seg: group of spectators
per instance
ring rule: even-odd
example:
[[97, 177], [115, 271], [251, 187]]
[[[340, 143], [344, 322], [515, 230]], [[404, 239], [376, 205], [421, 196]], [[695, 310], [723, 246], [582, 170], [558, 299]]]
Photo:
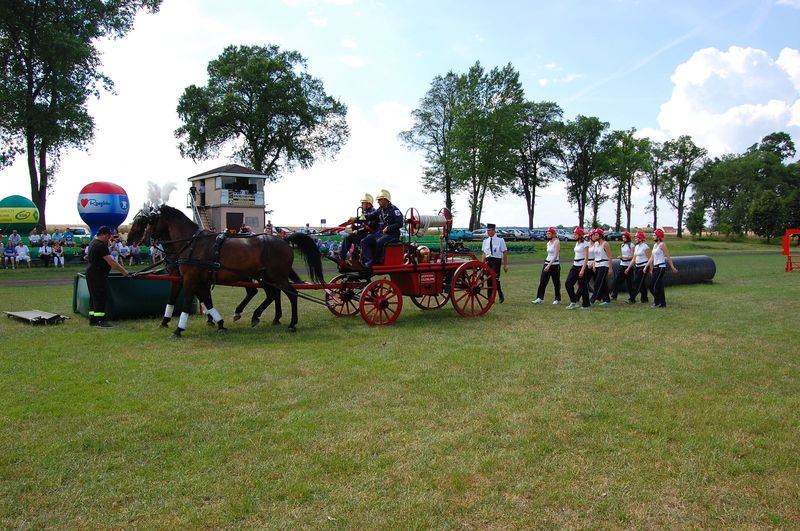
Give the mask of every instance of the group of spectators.
[[[76, 247], [74, 235], [68, 229], [62, 233], [59, 229], [55, 229], [51, 234], [44, 230], [40, 232], [35, 227], [29, 235], [27, 245], [17, 230], [13, 229], [9, 234], [5, 243], [0, 237], [0, 261], [4, 269], [15, 269], [23, 264], [30, 268], [32, 261], [31, 248], [37, 248], [39, 258], [45, 267], [65, 268], [65, 247]], [[121, 264], [127, 262], [128, 266], [141, 264], [140, 248], [136, 246], [130, 246], [122, 239], [118, 233], [113, 233], [109, 240], [109, 251], [115, 261]], [[81, 243], [79, 255], [82, 262], [86, 262], [88, 243]]]

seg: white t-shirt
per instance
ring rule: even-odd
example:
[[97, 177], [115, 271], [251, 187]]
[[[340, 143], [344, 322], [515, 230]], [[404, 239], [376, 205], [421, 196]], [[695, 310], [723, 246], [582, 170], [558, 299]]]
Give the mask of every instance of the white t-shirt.
[[596, 267], [609, 267], [609, 257], [606, 252], [604, 246], [604, 241], [596, 241], [593, 246], [594, 247], [595, 263]]
[[[630, 259], [633, 255], [633, 248], [632, 243], [626, 242], [621, 244], [621, 254], [620, 265], [625, 267], [630, 265]], [[628, 257], [628, 260], [623, 259]]]
[[590, 245], [584, 241], [580, 241], [575, 244], [574, 250], [575, 254], [573, 264], [573, 266], [578, 267], [582, 267], [584, 264], [584, 250]]
[[653, 261], [654, 267], [666, 267], [666, 262], [665, 255], [662, 249], [663, 247], [663, 242], [659, 242], [654, 245], [652, 253], [653, 257]]
[[23, 261], [30, 262], [31, 259], [29, 249], [26, 244], [21, 244], [16, 247], [17, 257], [17, 261]]
[[645, 242], [641, 242], [635, 246], [635, 252], [634, 250], [635, 259], [635, 263], [636, 267], [644, 267], [648, 261], [647, 250], [649, 249], [649, 245]]
[[552, 265], [559, 265], [560, 261], [559, 257], [554, 258], [556, 249], [560, 242], [556, 237], [547, 242], [547, 255], [545, 261], [545, 265], [549, 264]]

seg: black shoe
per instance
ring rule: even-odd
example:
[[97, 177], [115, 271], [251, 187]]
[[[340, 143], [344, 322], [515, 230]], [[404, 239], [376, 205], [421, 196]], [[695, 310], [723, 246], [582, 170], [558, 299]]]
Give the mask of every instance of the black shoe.
[[99, 328], [113, 328], [113, 325], [106, 321], [100, 320], [93, 324], [92, 326]]
[[635, 304], [636, 302], [635, 300], [627, 299], [623, 302], [626, 304]]
[[501, 293], [499, 293], [499, 302], [500, 304], [504, 303], [504, 295]]

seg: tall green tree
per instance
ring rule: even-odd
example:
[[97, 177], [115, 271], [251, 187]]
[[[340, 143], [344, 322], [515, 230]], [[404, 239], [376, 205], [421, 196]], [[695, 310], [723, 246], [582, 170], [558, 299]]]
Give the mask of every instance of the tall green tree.
[[579, 226], [584, 226], [585, 218], [585, 211], [589, 197], [589, 191], [598, 175], [598, 154], [602, 135], [609, 126], [608, 122], [603, 122], [598, 118], [579, 115], [573, 120], [566, 122], [560, 131], [559, 138], [563, 174], [566, 184], [568, 200], [576, 206]]
[[668, 155], [670, 168], [661, 190], [662, 195], [677, 212], [678, 218], [677, 236], [682, 238], [683, 221], [686, 197], [696, 172], [703, 163], [704, 158], [707, 154], [707, 150], [696, 145], [690, 136], [682, 135], [678, 139], [666, 142], [664, 148]]
[[763, 190], [752, 204], [748, 212], [749, 224], [754, 233], [767, 239], [768, 242], [777, 235], [784, 233], [784, 213], [783, 206], [777, 194], [770, 190]]
[[621, 215], [623, 208], [626, 213], [626, 227], [629, 231], [631, 227], [632, 191], [647, 168], [650, 160], [650, 142], [647, 138], [638, 139], [634, 137], [636, 129], [631, 129], [627, 131], [613, 131], [603, 139], [601, 147], [601, 171], [607, 176], [613, 188], [616, 207], [615, 230], [619, 231], [621, 227]]
[[428, 91], [419, 103], [419, 107], [412, 112], [414, 123], [411, 129], [400, 133], [400, 139], [409, 147], [421, 151], [424, 155], [426, 165], [423, 169], [422, 183], [426, 189], [444, 194], [445, 206], [449, 212], [453, 213], [453, 196], [458, 190], [452, 171], [452, 148], [451, 136], [455, 123], [455, 114], [454, 110], [457, 100], [457, 89], [458, 75], [450, 71], [444, 76], [435, 76]]
[[188, 86], [180, 98], [177, 111], [183, 125], [175, 131], [182, 156], [197, 160], [214, 157], [225, 147], [232, 147], [234, 159], [267, 176], [270, 181], [276, 181], [283, 172], [299, 167], [308, 168], [320, 157], [333, 157], [350, 136], [346, 120], [346, 106], [326, 93], [322, 82], [307, 73], [305, 59], [297, 51], [282, 51], [275, 45], [263, 46], [230, 46], [208, 64], [208, 84], [204, 87]]
[[563, 110], [554, 102], [526, 102], [522, 108], [523, 126], [522, 144], [519, 148], [518, 166], [516, 172], [516, 178], [511, 187], [511, 192], [525, 199], [528, 216], [528, 227], [533, 228], [535, 205], [537, 190], [550, 184], [558, 175], [557, 165], [561, 157], [558, 138]]
[[141, 10], [157, 12], [162, 0], [0, 0], [0, 127], [0, 167], [7, 165], [19, 154], [26, 154], [32, 200], [39, 210], [41, 226], [45, 226], [47, 192], [55, 177], [60, 156], [70, 148], [84, 149], [93, 140], [94, 122], [88, 111], [87, 104], [91, 97], [99, 97], [100, 89], [111, 90], [114, 82], [101, 72], [101, 58], [96, 46], [99, 40], [109, 37], [122, 37], [132, 29], [136, 14]]
[[506, 192], [515, 176], [523, 131], [521, 126], [524, 95], [518, 72], [509, 64], [502, 68], [494, 68], [487, 73], [478, 62], [458, 79], [458, 101], [454, 111], [456, 119], [452, 133], [453, 145], [454, 177], [467, 191], [470, 210], [470, 229], [477, 228], [480, 224], [484, 201], [487, 193], [498, 197]]
[[645, 209], [653, 213], [653, 219], [652, 228], [658, 227], [658, 199], [661, 195], [661, 188], [669, 169], [668, 162], [668, 154], [664, 148], [664, 144], [659, 142], [651, 142], [650, 145], [649, 155], [644, 175], [649, 187], [650, 200]]
[[687, 229], [693, 237], [700, 237], [705, 226], [706, 208], [705, 204], [700, 200], [698, 201], [694, 201], [686, 216], [686, 225]]

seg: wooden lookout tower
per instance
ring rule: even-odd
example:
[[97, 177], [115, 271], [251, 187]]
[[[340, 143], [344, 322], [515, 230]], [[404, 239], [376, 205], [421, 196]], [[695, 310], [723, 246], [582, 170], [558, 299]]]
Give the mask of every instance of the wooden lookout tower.
[[246, 225], [255, 233], [264, 232], [265, 216], [264, 186], [267, 176], [240, 165], [232, 164], [213, 169], [189, 178], [191, 184], [187, 207], [192, 210], [194, 220], [201, 228], [222, 231], [238, 231], [242, 225]]

